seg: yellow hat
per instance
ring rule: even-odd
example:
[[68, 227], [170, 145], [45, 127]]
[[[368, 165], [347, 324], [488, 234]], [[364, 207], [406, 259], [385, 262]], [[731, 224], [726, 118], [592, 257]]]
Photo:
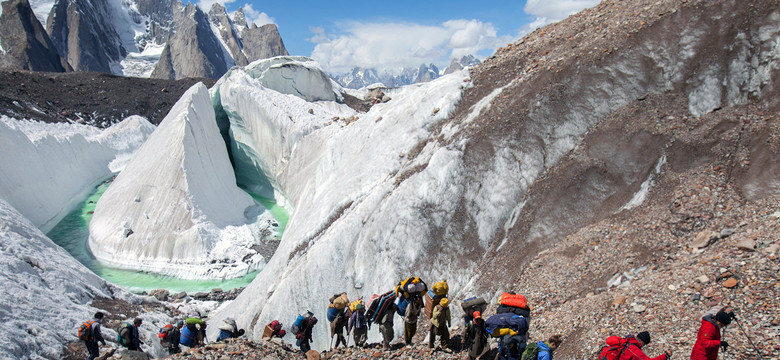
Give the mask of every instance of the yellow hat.
[[440, 305], [443, 307], [448, 307], [449, 303], [449, 302], [447, 298], [442, 298], [440, 301]]

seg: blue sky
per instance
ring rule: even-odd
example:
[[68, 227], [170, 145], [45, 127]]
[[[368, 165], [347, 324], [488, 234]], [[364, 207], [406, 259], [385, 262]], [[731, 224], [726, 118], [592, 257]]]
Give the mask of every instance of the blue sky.
[[564, 18], [577, 11], [597, 4], [599, 0], [573, 0], [481, 1], [477, 0], [379, 1], [313, 1], [271, 2], [255, 0], [202, 0], [199, 4], [206, 12], [215, 1], [223, 3], [230, 12], [243, 7], [248, 18], [258, 24], [275, 23], [289, 52], [293, 55], [311, 56], [329, 72], [344, 72], [356, 66], [392, 69], [430, 63], [444, 67], [452, 58], [473, 54], [482, 59], [498, 48], [516, 40], [534, 28]]

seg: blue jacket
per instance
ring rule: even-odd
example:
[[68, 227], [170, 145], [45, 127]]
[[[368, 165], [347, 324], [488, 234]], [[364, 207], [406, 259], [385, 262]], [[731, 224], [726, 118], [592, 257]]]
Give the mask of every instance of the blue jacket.
[[539, 351], [537, 356], [537, 360], [552, 360], [552, 355], [549, 347], [546, 343], [542, 341], [538, 341], [537, 344]]

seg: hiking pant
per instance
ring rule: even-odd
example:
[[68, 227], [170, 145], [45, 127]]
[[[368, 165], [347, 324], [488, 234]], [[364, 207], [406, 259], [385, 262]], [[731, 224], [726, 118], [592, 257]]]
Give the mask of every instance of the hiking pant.
[[405, 325], [404, 332], [404, 338], [407, 345], [409, 345], [412, 343], [412, 339], [416, 333], [417, 327], [417, 322], [412, 323], [406, 322], [403, 324]]
[[383, 337], [383, 345], [384, 345], [388, 347], [392, 341], [394, 337], [394, 331], [392, 322], [387, 323], [389, 324], [380, 324], [379, 329]]
[[435, 345], [436, 335], [440, 336], [441, 348], [444, 349], [448, 348], [450, 338], [448, 328], [445, 326], [437, 327], [431, 324], [429, 335], [429, 347], [434, 349]]
[[309, 339], [301, 338], [299, 338], [296, 343], [300, 348], [303, 353], [306, 354], [311, 348], [309, 343]]
[[176, 354], [181, 353], [181, 350], [178, 345], [170, 345], [168, 348], [169, 355], [170, 354]]
[[92, 360], [99, 357], [99, 346], [97, 341], [85, 341], [86, 348], [89, 355], [88, 360]]
[[336, 342], [334, 348], [337, 348], [341, 342], [344, 346], [345, 347], [347, 347], [347, 344], [345, 336], [341, 333], [337, 333], [339, 334], [336, 334]]
[[355, 328], [353, 329], [353, 333], [355, 345], [359, 347], [363, 347], [365, 344], [367, 340], [367, 329], [368, 328], [365, 327], [361, 328]]

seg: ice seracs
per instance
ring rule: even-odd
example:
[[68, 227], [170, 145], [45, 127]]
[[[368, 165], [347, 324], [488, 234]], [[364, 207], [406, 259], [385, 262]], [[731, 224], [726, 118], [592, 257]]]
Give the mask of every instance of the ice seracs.
[[137, 150], [155, 127], [141, 117], [133, 116], [103, 131], [92, 127], [74, 124], [48, 124], [30, 121], [20, 121], [5, 117], [0, 117], [0, 165], [0, 196], [33, 223], [44, 231], [48, 231], [100, 182], [122, 168], [126, 158]]
[[111, 266], [157, 272], [185, 278], [228, 278], [242, 276], [262, 266], [265, 259], [251, 248], [257, 242], [255, 224], [271, 219], [270, 215], [254, 202], [248, 194], [237, 187], [224, 142], [219, 133], [208, 91], [200, 82], [187, 91], [100, 199], [90, 225], [89, 248], [98, 260]]

